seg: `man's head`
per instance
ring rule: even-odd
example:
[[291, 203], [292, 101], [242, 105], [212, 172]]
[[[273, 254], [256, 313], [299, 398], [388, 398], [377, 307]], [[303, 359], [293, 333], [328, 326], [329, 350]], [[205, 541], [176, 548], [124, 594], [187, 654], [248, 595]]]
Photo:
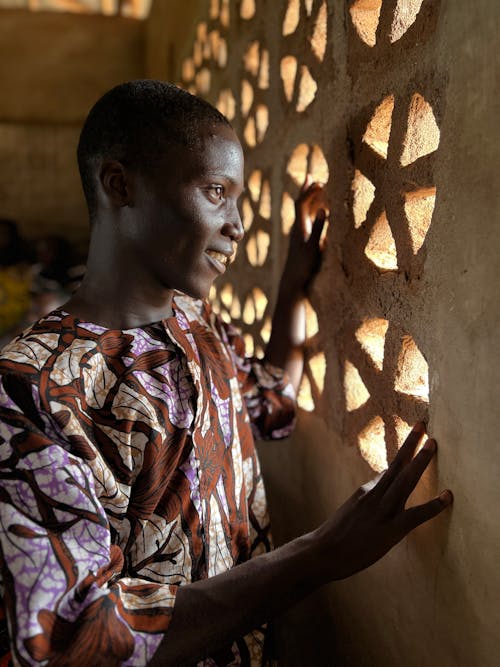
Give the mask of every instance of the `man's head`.
[[157, 166], [159, 157], [165, 154], [168, 148], [177, 145], [195, 149], [200, 143], [201, 127], [222, 125], [230, 127], [230, 123], [220, 112], [207, 102], [169, 83], [153, 80], [137, 80], [118, 85], [101, 97], [90, 111], [81, 132], [77, 154], [82, 184], [92, 223], [97, 213], [97, 191], [100, 168], [104, 160], [115, 160], [134, 170], [145, 174], [152, 173]]
[[90, 245], [97, 265], [109, 267], [112, 259], [115, 274], [141, 285], [148, 293], [147, 300], [164, 290], [178, 290], [199, 298], [206, 297], [214, 279], [224, 272], [243, 233], [237, 202], [243, 188], [243, 155], [240, 143], [226, 118], [209, 104], [169, 84], [155, 81], [138, 81], [119, 86], [105, 95], [91, 111], [82, 131], [78, 152], [81, 174], [90, 212], [95, 243]]

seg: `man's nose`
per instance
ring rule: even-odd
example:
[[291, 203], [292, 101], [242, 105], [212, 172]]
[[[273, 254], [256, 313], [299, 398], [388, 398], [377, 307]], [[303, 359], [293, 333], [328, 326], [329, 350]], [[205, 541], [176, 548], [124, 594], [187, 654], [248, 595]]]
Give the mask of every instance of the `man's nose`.
[[224, 224], [221, 232], [229, 237], [238, 244], [243, 238], [245, 233], [240, 214], [237, 206], [235, 203], [228, 211], [226, 222]]

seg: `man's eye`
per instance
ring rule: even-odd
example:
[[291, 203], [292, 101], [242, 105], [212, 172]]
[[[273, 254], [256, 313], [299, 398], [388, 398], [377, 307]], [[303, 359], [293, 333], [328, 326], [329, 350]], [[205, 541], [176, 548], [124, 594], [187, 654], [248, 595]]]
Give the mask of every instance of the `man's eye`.
[[209, 192], [212, 198], [221, 201], [224, 199], [224, 187], [220, 185], [214, 185], [209, 187]]

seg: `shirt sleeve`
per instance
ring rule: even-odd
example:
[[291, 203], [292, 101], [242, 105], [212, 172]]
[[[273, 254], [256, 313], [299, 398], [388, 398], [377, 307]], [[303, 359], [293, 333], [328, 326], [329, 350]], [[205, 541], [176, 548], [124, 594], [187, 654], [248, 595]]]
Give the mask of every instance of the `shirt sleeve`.
[[123, 555], [119, 547], [112, 544], [109, 522], [96, 493], [92, 472], [84, 461], [70, 453], [62, 440], [58, 441], [48, 419], [36, 406], [36, 387], [30, 385], [22, 376], [4, 375], [0, 383], [0, 563], [4, 604], [15, 665], [69, 664], [73, 667], [143, 666], [148, 664], [162, 639], [171, 619], [177, 587], [122, 576]]
[[296, 411], [296, 399], [295, 392], [286, 372], [264, 360], [254, 357], [247, 357], [245, 353], [245, 342], [239, 330], [231, 324], [225, 323], [217, 315], [217, 326], [230, 347], [237, 373], [237, 377], [250, 419], [253, 434], [256, 439], [278, 439], [288, 437], [291, 433], [295, 425]]

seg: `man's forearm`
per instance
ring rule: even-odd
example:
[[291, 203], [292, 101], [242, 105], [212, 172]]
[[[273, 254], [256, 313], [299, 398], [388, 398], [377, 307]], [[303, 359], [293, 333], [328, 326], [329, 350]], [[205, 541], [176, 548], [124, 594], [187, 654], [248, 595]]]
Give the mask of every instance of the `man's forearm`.
[[317, 540], [314, 532], [294, 540], [270, 553], [256, 557], [222, 574], [179, 588], [170, 626], [149, 667], [162, 667], [190, 665], [224, 647], [295, 603], [326, 581], [328, 577], [320, 572]]
[[295, 390], [297, 391], [302, 377], [304, 358], [303, 347], [306, 335], [304, 292], [287, 284], [286, 276], [281, 280], [280, 289], [272, 323], [272, 333], [265, 354], [265, 359], [270, 363], [285, 370], [288, 374]]

